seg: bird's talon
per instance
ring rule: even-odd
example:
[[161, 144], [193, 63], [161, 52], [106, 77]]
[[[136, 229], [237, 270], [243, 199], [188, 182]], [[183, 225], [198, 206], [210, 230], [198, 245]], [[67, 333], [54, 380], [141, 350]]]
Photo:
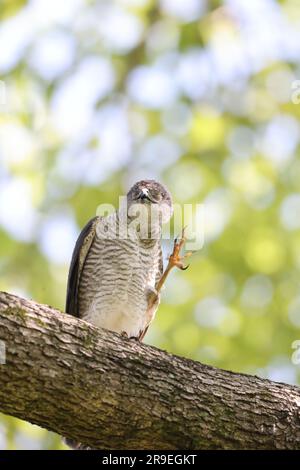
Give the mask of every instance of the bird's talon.
[[139, 340], [140, 342], [139, 337], [134, 336], [130, 336], [129, 339], [130, 341], [139, 342]]
[[182, 270], [185, 271], [189, 268], [190, 265], [188, 265], [184, 267], [179, 268]]

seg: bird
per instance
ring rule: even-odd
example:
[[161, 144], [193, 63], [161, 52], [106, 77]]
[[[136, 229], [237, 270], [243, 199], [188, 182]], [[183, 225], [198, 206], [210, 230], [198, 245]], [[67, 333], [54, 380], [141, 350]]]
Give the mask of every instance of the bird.
[[[168, 189], [162, 184], [154, 180], [142, 180], [135, 183], [128, 192], [124, 202], [115, 212], [106, 216], [97, 216], [90, 220], [80, 233], [73, 252], [68, 276], [65, 312], [99, 327], [116, 332], [124, 337], [138, 341], [143, 340], [159, 306], [161, 291], [169, 273], [175, 267], [185, 271], [184, 259], [190, 255], [181, 256], [180, 252], [185, 242], [185, 234], [183, 230], [180, 238], [175, 238], [174, 247], [165, 272], [163, 266], [162, 243], [162, 224], [170, 221], [173, 211], [172, 197]], [[68, 440], [67, 444], [73, 448], [79, 449], [87, 448]]]

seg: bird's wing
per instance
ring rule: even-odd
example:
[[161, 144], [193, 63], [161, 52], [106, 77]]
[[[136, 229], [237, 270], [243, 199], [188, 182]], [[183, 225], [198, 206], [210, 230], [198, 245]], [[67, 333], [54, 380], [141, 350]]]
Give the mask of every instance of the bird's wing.
[[71, 262], [70, 267], [67, 286], [67, 294], [65, 312], [78, 317], [78, 290], [79, 282], [83, 267], [88, 253], [92, 243], [95, 237], [96, 231], [96, 225], [100, 217], [95, 217], [88, 222], [81, 232], [76, 243], [73, 253]]

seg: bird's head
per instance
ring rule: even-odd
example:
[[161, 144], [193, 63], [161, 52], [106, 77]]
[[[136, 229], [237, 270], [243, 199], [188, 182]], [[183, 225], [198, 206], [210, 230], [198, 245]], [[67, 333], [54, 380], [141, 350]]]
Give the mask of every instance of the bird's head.
[[127, 194], [127, 202], [129, 214], [132, 206], [141, 205], [145, 206], [149, 209], [153, 209], [155, 213], [156, 212], [160, 214], [161, 220], [164, 223], [168, 222], [172, 215], [173, 210], [172, 199], [170, 194], [166, 187], [160, 183], [154, 180], [141, 180], [134, 184]]

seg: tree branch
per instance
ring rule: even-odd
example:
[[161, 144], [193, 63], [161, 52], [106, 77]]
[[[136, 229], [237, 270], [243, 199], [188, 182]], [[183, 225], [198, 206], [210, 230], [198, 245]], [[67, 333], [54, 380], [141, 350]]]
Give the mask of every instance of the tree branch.
[[0, 339], [6, 343], [6, 364], [0, 366], [0, 411], [28, 421], [98, 449], [277, 449], [295, 449], [300, 447], [300, 388], [276, 383], [250, 376], [228, 372], [175, 356], [149, 346], [127, 340], [114, 333], [103, 330], [46, 306], [22, 299], [6, 293], [0, 293]]

